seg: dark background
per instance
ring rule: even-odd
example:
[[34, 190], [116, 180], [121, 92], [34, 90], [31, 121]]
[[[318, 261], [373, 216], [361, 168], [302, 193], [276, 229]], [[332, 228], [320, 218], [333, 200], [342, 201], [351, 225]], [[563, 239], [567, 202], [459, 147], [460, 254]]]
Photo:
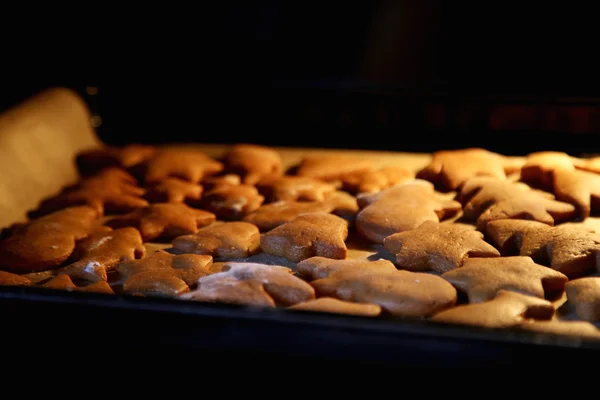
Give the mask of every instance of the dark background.
[[[49, 18], [4, 32], [4, 59], [0, 81], [0, 107], [5, 108], [48, 86], [67, 86], [79, 91], [102, 121], [97, 133], [108, 143], [176, 141], [231, 142], [243, 141], [268, 144], [422, 151], [478, 145], [514, 155], [537, 150], [563, 150], [574, 154], [597, 151], [597, 135], [600, 130], [600, 86], [597, 47], [600, 31], [593, 11], [570, 3], [558, 6], [522, 4], [512, 2], [469, 4], [431, 0], [399, 1], [352, 2], [264, 1], [201, 3], [199, 7], [143, 9], [133, 11], [100, 9], [86, 17]], [[97, 95], [86, 95], [86, 86], [98, 87]]]

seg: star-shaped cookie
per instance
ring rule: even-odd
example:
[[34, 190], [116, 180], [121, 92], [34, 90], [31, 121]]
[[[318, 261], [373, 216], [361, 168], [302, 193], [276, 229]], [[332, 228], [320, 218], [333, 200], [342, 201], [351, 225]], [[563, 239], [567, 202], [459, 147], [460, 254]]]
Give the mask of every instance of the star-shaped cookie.
[[322, 256], [337, 259], [345, 259], [348, 251], [345, 242], [348, 236], [348, 222], [337, 216], [327, 213], [310, 213], [300, 215], [286, 223], [261, 235], [260, 244], [263, 252], [276, 256], [283, 257], [293, 262], [297, 262], [313, 256]]
[[395, 255], [395, 263], [399, 268], [415, 271], [432, 271], [443, 273], [462, 266], [470, 257], [500, 257], [500, 252], [482, 239], [484, 235], [467, 225], [457, 224], [442, 224], [431, 221], [427, 221], [415, 229], [394, 234], [385, 238], [383, 242], [385, 250]]
[[187, 254], [176, 255], [160, 250], [141, 260], [124, 261], [117, 265], [116, 270], [124, 280], [123, 287], [124, 292], [130, 294], [141, 294], [151, 296], [177, 296], [190, 290], [190, 286], [193, 286], [200, 277], [210, 274], [210, 269], [213, 259], [210, 255]]
[[490, 242], [505, 256], [516, 255], [529, 256], [537, 263], [548, 266], [566, 275], [571, 279], [585, 274], [598, 266], [598, 255], [600, 251], [600, 235], [593, 233], [586, 229], [560, 225], [553, 227], [535, 221], [515, 220], [496, 220], [488, 224], [487, 232]]
[[470, 303], [479, 303], [491, 300], [495, 297], [499, 290], [510, 290], [537, 297], [554, 299], [563, 292], [568, 278], [563, 274], [550, 268], [535, 263], [530, 257], [522, 256], [515, 256], [511, 257], [481, 258], [467, 259], [460, 268], [445, 273], [441, 276], [452, 284], [459, 291], [467, 294]]
[[77, 154], [75, 159], [75, 163], [79, 172], [83, 176], [87, 176], [92, 175], [103, 169], [113, 167], [123, 168], [127, 169], [139, 164], [152, 156], [156, 150], [152, 145], [136, 144], [130, 144], [122, 147], [112, 146], [106, 146], [88, 149]]
[[590, 211], [600, 209], [600, 175], [584, 171], [559, 169], [553, 171], [553, 189], [557, 199], [575, 205], [579, 212], [579, 217], [582, 220], [590, 216]]
[[527, 156], [526, 161], [521, 169], [520, 180], [534, 187], [543, 189], [549, 191], [553, 188], [552, 178], [553, 171], [558, 169], [565, 170], [574, 170], [585, 165], [585, 160], [573, 157], [566, 153], [553, 151], [543, 151], [531, 153]]
[[328, 297], [322, 297], [317, 299], [304, 302], [288, 307], [288, 309], [293, 310], [320, 312], [336, 314], [341, 314], [373, 317], [381, 315], [381, 308], [378, 304], [350, 302]]
[[205, 192], [201, 202], [202, 208], [215, 214], [218, 219], [230, 221], [240, 220], [246, 215], [256, 210], [261, 206], [265, 199], [254, 186], [243, 184], [238, 185], [222, 185]]
[[146, 189], [145, 198], [152, 203], [185, 203], [189, 205], [199, 205], [203, 190], [201, 185], [189, 182], [176, 178], [166, 178], [151, 185]]
[[264, 178], [255, 185], [260, 193], [265, 196], [266, 202], [271, 202], [283, 200], [288, 201], [323, 201], [328, 194], [332, 193], [337, 189], [338, 185], [322, 181], [316, 178], [300, 176], [280, 176]]
[[224, 161], [226, 171], [236, 174], [242, 177], [243, 184], [254, 185], [262, 178], [266, 176], [275, 176], [283, 174], [283, 166], [281, 156], [277, 150], [268, 147], [252, 144], [236, 144], [225, 154]]
[[565, 287], [569, 304], [573, 304], [577, 314], [581, 319], [592, 322], [600, 322], [600, 277], [586, 277], [569, 281]]
[[302, 214], [318, 212], [331, 212], [333, 207], [329, 202], [311, 201], [284, 201], [282, 200], [263, 205], [253, 212], [245, 216], [243, 220], [257, 226], [261, 232], [266, 232], [292, 220]]
[[139, 259], [145, 255], [145, 248], [143, 244], [141, 236], [137, 229], [131, 227], [127, 227], [106, 232], [101, 231], [93, 234], [77, 243], [75, 250], [71, 258], [76, 261], [69, 265], [61, 268], [54, 272], [58, 275], [66, 274], [71, 278], [79, 281], [94, 282], [107, 280], [107, 271], [112, 270], [120, 261]]
[[182, 203], [155, 203], [146, 207], [138, 209], [128, 214], [114, 218], [105, 223], [112, 228], [135, 227], [140, 231], [144, 242], [160, 239], [169, 239], [179, 236], [194, 233], [201, 227], [211, 224], [216, 220], [215, 215], [207, 211], [192, 208]]
[[297, 168], [295, 172], [300, 176], [309, 177], [325, 181], [338, 181], [345, 175], [353, 173], [357, 173], [374, 169], [374, 164], [372, 160], [367, 158], [356, 155], [328, 154], [314, 154], [304, 156]]
[[92, 284], [85, 286], [76, 286], [68, 275], [63, 274], [55, 277], [39, 286], [45, 288], [50, 289], [70, 291], [83, 292], [97, 293], [110, 294], [114, 295], [115, 294], [113, 290], [109, 284], [105, 281], [98, 281]]
[[28, 286], [31, 284], [31, 280], [24, 276], [4, 271], [0, 271], [0, 286]]
[[414, 172], [405, 168], [397, 166], [388, 166], [373, 170], [360, 170], [348, 173], [341, 176], [342, 186], [343, 189], [353, 194], [364, 193], [374, 193], [401, 183], [406, 181], [413, 180], [415, 176]]
[[438, 151], [434, 153], [430, 164], [418, 172], [416, 178], [427, 180], [433, 183], [442, 190], [456, 190], [467, 180], [476, 176], [490, 176], [499, 179], [506, 179], [506, 172], [513, 170], [514, 165], [508, 158], [502, 155], [479, 148], [470, 148], [459, 150], [448, 150]]
[[393, 264], [386, 260], [373, 261], [365, 260], [331, 260], [321, 257], [312, 257], [297, 264], [298, 272], [309, 279], [319, 297], [323, 296], [334, 297], [346, 301], [378, 304], [385, 312], [396, 316], [419, 317], [425, 317], [455, 305], [457, 298], [456, 290], [446, 280], [431, 274], [396, 270]]
[[432, 321], [444, 323], [477, 326], [489, 328], [507, 328], [517, 326], [531, 319], [536, 320], [550, 320], [554, 315], [555, 309], [552, 303], [546, 300], [511, 291], [504, 290], [500, 290], [494, 299], [481, 303], [461, 305], [440, 312], [432, 317]]
[[222, 271], [199, 279], [195, 290], [180, 297], [186, 299], [207, 302], [213, 302], [270, 307], [278, 305], [289, 306], [314, 299], [315, 295], [312, 287], [304, 281], [293, 275], [293, 271], [287, 267], [255, 263], [239, 262], [229, 262], [223, 266]]
[[173, 247], [180, 252], [211, 255], [216, 258], [245, 258], [260, 251], [260, 233], [258, 228], [253, 224], [246, 222], [218, 222], [205, 227], [190, 235], [179, 236], [172, 241]]
[[365, 238], [374, 243], [383, 243], [384, 238], [396, 233], [416, 228], [427, 220], [436, 222], [455, 215], [462, 209], [460, 203], [445, 198], [436, 192], [432, 184], [422, 180], [416, 180], [381, 191], [377, 193], [358, 197], [358, 204], [362, 209], [357, 214], [355, 223], [357, 231]]
[[171, 177], [179, 178], [192, 183], [198, 183], [206, 176], [215, 174], [223, 171], [223, 164], [200, 151], [191, 149], [187, 149], [171, 148], [158, 151], [144, 163], [144, 180], [145, 184], [149, 184], [160, 181], [166, 178]]

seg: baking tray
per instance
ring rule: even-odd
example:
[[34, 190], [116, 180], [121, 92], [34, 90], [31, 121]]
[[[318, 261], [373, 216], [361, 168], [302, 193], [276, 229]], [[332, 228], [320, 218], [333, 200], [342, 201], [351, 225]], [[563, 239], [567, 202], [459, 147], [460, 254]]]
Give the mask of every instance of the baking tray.
[[[0, 289], [3, 331], [2, 338], [23, 351], [59, 354], [67, 346], [73, 349], [86, 349], [113, 354], [118, 347], [120, 356], [133, 354], [143, 358], [150, 350], [153, 358], [168, 357], [173, 361], [198, 356], [216, 363], [250, 364], [256, 359], [285, 362], [317, 368], [359, 369], [430, 366], [443, 367], [493, 366], [521, 363], [544, 365], [551, 360], [577, 361], [599, 356], [600, 344], [579, 338], [512, 330], [493, 330], [436, 324], [420, 320], [388, 318], [375, 319], [284, 310], [268, 310], [229, 305], [197, 303], [171, 299], [142, 298], [130, 296], [105, 296], [88, 293], [73, 293], [32, 288], [5, 288]], [[42, 93], [0, 116], [0, 162], [3, 173], [0, 183], [2, 210], [0, 221], [3, 226], [23, 219], [27, 211], [36, 205], [39, 199], [54, 192], [77, 178], [72, 157], [77, 151], [98, 143], [90, 122], [89, 111], [80, 97], [67, 90], [59, 89]], [[399, 159], [417, 168], [427, 163], [430, 155], [386, 152], [367, 152], [381, 161]], [[213, 155], [225, 151], [227, 146], [191, 144]], [[292, 163], [308, 150], [296, 148], [284, 150], [288, 162]]]

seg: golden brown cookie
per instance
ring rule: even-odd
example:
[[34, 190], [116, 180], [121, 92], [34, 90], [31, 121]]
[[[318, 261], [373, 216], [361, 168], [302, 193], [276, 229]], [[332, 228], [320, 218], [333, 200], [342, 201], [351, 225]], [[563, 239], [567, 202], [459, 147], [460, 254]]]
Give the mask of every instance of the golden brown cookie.
[[383, 242], [385, 250], [395, 255], [395, 263], [398, 267], [412, 271], [432, 271], [443, 273], [462, 266], [470, 257], [500, 257], [500, 252], [483, 240], [483, 234], [466, 225], [458, 224], [442, 224], [431, 221], [427, 221], [415, 229], [394, 234], [385, 238]]
[[199, 183], [204, 177], [218, 173], [223, 170], [223, 164], [200, 151], [191, 149], [164, 149], [157, 152], [144, 163], [144, 183], [149, 184], [157, 182], [169, 177], [179, 178], [192, 183]]
[[592, 322], [596, 322], [600, 321], [600, 277], [587, 277], [569, 281], [565, 286], [568, 302], [575, 305], [575, 310], [580, 319]]
[[322, 297], [317, 299], [299, 303], [287, 308], [291, 310], [296, 310], [328, 313], [337, 314], [356, 315], [358, 316], [373, 317], [381, 315], [381, 308], [379, 305], [370, 303], [362, 303], [350, 302], [328, 297]]
[[315, 279], [310, 282], [319, 297], [324, 296], [333, 297], [343, 300], [353, 302], [378, 304], [386, 312], [397, 316], [424, 317], [454, 305], [457, 299], [457, 292], [450, 284], [440, 277], [430, 274], [396, 270], [393, 264], [386, 260], [373, 261], [363, 260], [330, 260], [320, 257], [313, 257], [299, 263], [297, 267], [299, 273], [308, 278]]
[[128, 214], [117, 217], [106, 222], [107, 225], [113, 228], [134, 227], [140, 231], [144, 242], [160, 239], [168, 239], [179, 236], [194, 233], [201, 227], [206, 226], [214, 222], [216, 219], [215, 215], [207, 211], [192, 208], [182, 203], [154, 203], [147, 207], [138, 209]]
[[253, 212], [245, 216], [243, 220], [257, 226], [261, 232], [267, 232], [283, 224], [292, 220], [302, 214], [318, 212], [331, 212], [333, 207], [329, 202], [310, 201], [276, 201], [276, 202], [265, 204]]
[[278, 305], [289, 306], [314, 299], [314, 289], [304, 281], [294, 276], [291, 269], [281, 266], [242, 262], [229, 262], [223, 266], [222, 272], [213, 274], [199, 279], [197, 288], [193, 291], [182, 296], [180, 298], [198, 301], [274, 307]]
[[264, 198], [254, 186], [242, 184], [234, 186], [222, 185], [205, 192], [201, 202], [201, 207], [215, 214], [218, 219], [229, 221], [241, 220], [244, 216], [258, 209], [264, 201]]
[[295, 171], [298, 176], [310, 177], [316, 179], [326, 181], [339, 181], [345, 175], [353, 173], [359, 173], [363, 171], [369, 171], [374, 169], [373, 160], [353, 155], [329, 154], [317, 154], [315, 155], [308, 155], [303, 158]]
[[347, 248], [345, 244], [348, 234], [348, 223], [340, 217], [326, 213], [311, 213], [300, 215], [286, 223], [261, 235], [260, 244], [263, 252], [276, 256], [283, 257], [294, 262], [298, 262], [313, 256], [321, 256], [336, 259], [345, 259], [347, 254]]
[[393, 234], [416, 228], [424, 222], [429, 221], [438, 222], [446, 218], [456, 215], [461, 209], [460, 203], [443, 198], [440, 194], [436, 193], [432, 184], [422, 180], [416, 180], [411, 182], [402, 184], [377, 193], [358, 197], [358, 205], [362, 208], [357, 215], [355, 223], [357, 231], [368, 240], [375, 243], [383, 243], [384, 238]]
[[332, 207], [331, 213], [341, 217], [351, 222], [353, 222], [357, 214], [360, 209], [356, 197], [346, 192], [339, 190], [328, 194], [325, 197], [324, 202], [330, 204]]
[[534, 187], [540, 188], [548, 191], [552, 191], [553, 185], [553, 171], [558, 169], [565, 170], [575, 170], [575, 168], [584, 165], [585, 161], [571, 156], [564, 152], [548, 151], [530, 153], [527, 157], [526, 161], [521, 170], [521, 175], [520, 180]]
[[209, 274], [213, 259], [208, 255], [188, 254], [176, 255], [160, 250], [143, 259], [122, 262], [117, 265], [116, 270], [124, 280], [123, 287], [124, 292], [128, 294], [142, 294], [148, 296], [175, 296], [189, 291], [199, 278]]
[[415, 178], [415, 174], [411, 171], [405, 168], [396, 166], [387, 166], [374, 170], [361, 170], [348, 173], [341, 176], [342, 188], [347, 191], [353, 194], [364, 193], [372, 193], [377, 192]]
[[524, 322], [518, 326], [521, 329], [541, 333], [547, 333], [566, 336], [575, 336], [590, 339], [600, 340], [600, 331], [597, 327], [590, 323], [585, 321], [565, 321], [554, 319], [541, 321], [529, 320]]
[[55, 274], [60, 275], [64, 274], [77, 281], [81, 281], [94, 282], [107, 280], [107, 271], [111, 270], [121, 261], [138, 259], [143, 257], [146, 251], [142, 241], [141, 235], [137, 229], [131, 227], [127, 227], [106, 232], [102, 232], [94, 233], [77, 243], [75, 250], [70, 258], [76, 261], [69, 265], [56, 270]]
[[24, 276], [3, 271], [0, 271], [0, 286], [28, 286], [32, 283], [31, 280]]
[[587, 230], [574, 227], [560, 225], [553, 227], [535, 221], [515, 220], [496, 220], [488, 224], [487, 232], [490, 242], [505, 256], [518, 255], [531, 257], [537, 263], [548, 266], [566, 275], [571, 279], [583, 275], [598, 266], [597, 255], [600, 251], [600, 235], [592, 233]]
[[463, 219], [470, 221], [478, 220], [478, 228], [484, 232], [488, 221], [499, 219], [527, 219], [539, 221], [550, 225], [567, 220], [575, 215], [575, 208], [571, 204], [555, 201], [554, 196], [550, 193], [534, 190], [522, 182], [512, 182], [490, 177], [474, 177], [464, 182], [457, 198], [463, 205]]
[[92, 208], [85, 206], [77, 206], [64, 209], [39, 218], [17, 227], [8, 238], [0, 241], [0, 268], [17, 273], [25, 273], [45, 270], [59, 266], [70, 257], [75, 247], [75, 243], [88, 235], [93, 229], [99, 214]]
[[129, 212], [137, 208], [147, 206], [148, 202], [142, 197], [145, 192], [143, 188], [137, 186], [135, 178], [123, 170], [113, 168], [109, 168], [101, 171], [97, 174], [82, 180], [75, 185], [66, 188], [58, 194], [42, 201], [36, 210], [29, 213], [30, 217], [34, 218], [71, 206], [86, 205], [94, 209], [100, 214], [124, 213]]
[[579, 216], [582, 220], [590, 216], [590, 211], [600, 210], [600, 175], [594, 173], [583, 171], [572, 171], [562, 169], [553, 171], [553, 189], [557, 199], [575, 205], [579, 212]]
[[176, 178], [165, 178], [165, 179], [149, 186], [147, 189], [144, 197], [149, 201], [153, 203], [185, 203], [191, 205], [199, 205], [203, 190], [202, 186], [198, 184], [192, 183]]
[[208, 176], [202, 179], [201, 183], [206, 192], [220, 186], [236, 186], [242, 184], [240, 176], [233, 174], [225, 174], [223, 175], [218, 175]]
[[283, 171], [282, 159], [278, 151], [268, 147], [252, 144], [236, 144], [226, 154], [224, 158], [225, 170], [238, 175], [242, 177], [242, 182], [249, 185], [254, 185], [262, 178], [266, 176], [281, 175]]
[[510, 290], [541, 298], [556, 299], [563, 291], [568, 278], [563, 274], [550, 268], [534, 263], [530, 257], [518, 256], [513, 257], [475, 258], [467, 259], [460, 268], [445, 273], [441, 276], [449, 282], [459, 291], [467, 294], [470, 303], [479, 303], [491, 300], [495, 297], [499, 290]]
[[105, 281], [98, 281], [93, 284], [87, 286], [79, 287], [76, 286], [68, 275], [59, 275], [53, 278], [47, 282], [39, 286], [45, 288], [59, 290], [71, 291], [84, 292], [99, 293], [108, 294], [115, 294], [113, 290], [109, 284]]
[[86, 176], [92, 175], [106, 168], [116, 167], [125, 169], [130, 168], [142, 163], [153, 155], [156, 151], [153, 146], [141, 144], [130, 144], [122, 147], [110, 146], [106, 146], [98, 148], [88, 149], [77, 154], [75, 160], [75, 164], [81, 176]]
[[456, 190], [467, 180], [476, 176], [487, 176], [494, 177], [498, 179], [505, 179], [507, 170], [512, 169], [512, 163], [505, 156], [479, 148], [470, 148], [459, 150], [448, 150], [438, 151], [434, 153], [430, 164], [418, 172], [416, 178], [427, 180], [433, 183], [441, 189], [446, 190]]
[[461, 305], [439, 312], [432, 317], [433, 321], [437, 322], [476, 326], [491, 328], [506, 328], [518, 326], [529, 319], [544, 320], [549, 320], [554, 316], [555, 309], [552, 303], [546, 300], [510, 291], [500, 290], [494, 299], [481, 303]]
[[245, 258], [260, 251], [260, 233], [258, 228], [253, 224], [246, 222], [218, 222], [197, 230], [195, 234], [180, 236], [174, 239], [172, 243], [173, 247], [180, 252], [211, 255], [216, 258]]
[[323, 201], [328, 194], [335, 192], [338, 185], [325, 182], [311, 177], [295, 176], [281, 176], [279, 177], [271, 177], [265, 178], [257, 183], [256, 187], [265, 197], [266, 201], [271, 202], [283, 200], [288, 201]]

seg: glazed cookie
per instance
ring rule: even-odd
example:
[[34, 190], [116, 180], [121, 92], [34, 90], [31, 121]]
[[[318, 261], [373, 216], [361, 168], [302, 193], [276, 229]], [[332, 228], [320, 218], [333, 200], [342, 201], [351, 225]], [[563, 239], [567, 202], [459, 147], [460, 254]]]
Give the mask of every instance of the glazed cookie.
[[358, 197], [358, 205], [362, 208], [357, 215], [355, 224], [358, 232], [369, 241], [376, 243], [383, 243], [384, 238], [393, 234], [416, 228], [423, 223], [427, 221], [439, 222], [441, 220], [455, 215], [461, 211], [460, 203], [446, 199], [434, 191], [433, 185], [427, 181], [415, 180], [377, 193]]
[[600, 236], [589, 231], [571, 226], [560, 226], [552, 227], [535, 221], [515, 220], [498, 220], [489, 222], [487, 232], [491, 242], [505, 256], [516, 255], [529, 256], [537, 263], [548, 266], [566, 275], [571, 279], [583, 275], [597, 267], [597, 255], [600, 251]]
[[104, 232], [98, 232], [93, 234], [77, 243], [75, 250], [71, 258], [76, 261], [65, 267], [58, 269], [55, 273], [58, 275], [66, 274], [71, 278], [80, 281], [94, 282], [107, 280], [107, 271], [111, 270], [120, 262], [127, 260], [132, 260], [142, 258], [145, 254], [145, 250], [140, 233], [136, 228], [128, 227]]
[[149, 158], [156, 152], [153, 146], [141, 144], [132, 144], [121, 147], [109, 146], [89, 149], [76, 154], [75, 163], [80, 175], [87, 176], [92, 175], [106, 168], [114, 167], [127, 169], [142, 163]]
[[415, 178], [415, 174], [406, 168], [394, 166], [388, 166], [373, 170], [361, 170], [345, 174], [340, 179], [344, 190], [353, 194], [366, 193], [374, 193], [382, 190], [413, 179]]
[[216, 187], [206, 192], [203, 197], [201, 203], [202, 208], [215, 214], [218, 219], [229, 221], [241, 220], [246, 215], [258, 209], [264, 201], [264, 198], [254, 186], [243, 184], [234, 186], [223, 185]]
[[347, 248], [345, 244], [348, 234], [348, 223], [340, 217], [326, 213], [311, 213], [300, 215], [288, 222], [268, 232], [261, 235], [260, 242], [261, 247], [264, 252], [275, 256], [283, 257], [293, 262], [297, 262], [313, 256], [322, 256], [335, 259], [345, 259], [347, 254]]
[[98, 218], [98, 213], [92, 208], [85, 206], [65, 208], [19, 226], [14, 229], [10, 236], [0, 242], [0, 268], [17, 273], [24, 273], [41, 271], [59, 266], [69, 258], [75, 248], [76, 241], [83, 239], [92, 231]]
[[500, 257], [500, 252], [483, 240], [483, 234], [466, 225], [458, 224], [442, 224], [431, 221], [426, 221], [415, 229], [394, 234], [385, 238], [383, 242], [385, 250], [395, 255], [395, 263], [399, 268], [415, 271], [432, 271], [443, 273], [462, 266], [470, 257]]
[[600, 322], [600, 277], [587, 277], [585, 278], [576, 279], [567, 283], [566, 290], [568, 302], [575, 305], [575, 309], [577, 314], [581, 319], [592, 322]]
[[246, 222], [217, 222], [199, 230], [194, 234], [181, 236], [174, 239], [172, 243], [173, 247], [179, 252], [211, 255], [216, 258], [245, 258], [260, 251], [260, 233], [258, 228], [253, 224]]
[[268, 202], [281, 201], [279, 200], [292, 201], [321, 201], [325, 200], [326, 196], [336, 191], [337, 185], [325, 182], [311, 177], [295, 176], [282, 176], [278, 177], [272, 177], [266, 178], [257, 183], [256, 187], [265, 197]]
[[251, 144], [236, 144], [225, 154], [224, 161], [226, 171], [236, 174], [242, 177], [242, 182], [249, 185], [254, 185], [262, 178], [266, 176], [275, 176], [283, 174], [282, 160], [280, 154], [275, 150], [268, 147]]
[[149, 186], [146, 190], [145, 197], [147, 200], [153, 203], [185, 203], [191, 205], [199, 205], [203, 190], [202, 186], [198, 184], [192, 183], [176, 178], [165, 178], [165, 179]]
[[124, 292], [130, 294], [141, 294], [149, 296], [176, 296], [190, 290], [190, 286], [194, 285], [198, 279], [209, 274], [213, 259], [208, 255], [186, 254], [176, 255], [160, 250], [143, 259], [122, 262], [117, 265], [116, 270], [124, 280], [123, 287]]
[[464, 305], [460, 305], [450, 309], [442, 311], [431, 317], [433, 321], [438, 322], [465, 325], [477, 326], [489, 328], [506, 328], [518, 326], [529, 319], [542, 320], [550, 320], [555, 313], [555, 309], [552, 303], [546, 300], [510, 291], [500, 290], [494, 299], [481, 303], [477, 303]]
[[510, 290], [537, 297], [554, 299], [563, 292], [568, 279], [564, 274], [547, 267], [534, 263], [530, 257], [518, 256], [511, 257], [481, 258], [467, 259], [460, 268], [445, 273], [441, 276], [449, 282], [459, 291], [467, 294], [470, 303], [479, 303], [491, 300], [495, 297], [499, 290]]
[[358, 316], [373, 317], [381, 315], [381, 308], [379, 305], [370, 303], [355, 303], [328, 297], [322, 297], [317, 299], [299, 303], [287, 308], [291, 310], [296, 310], [328, 313], [337, 314], [356, 315]]
[[287, 267], [255, 263], [237, 262], [231, 262], [224, 265], [221, 272], [199, 279], [195, 290], [180, 297], [186, 299], [207, 302], [214, 302], [269, 307], [274, 307], [278, 305], [289, 306], [314, 299], [314, 289], [304, 281], [293, 275], [293, 271]]
[[107, 225], [113, 228], [136, 227], [140, 232], [144, 242], [152, 241], [158, 239], [168, 239], [179, 236], [194, 233], [201, 227], [211, 224], [216, 220], [215, 215], [207, 211], [195, 209], [181, 203], [156, 203], [144, 208], [138, 209], [128, 214], [114, 218], [106, 222]]
[[199, 183], [204, 177], [218, 173], [223, 170], [223, 164], [212, 158], [200, 151], [189, 149], [166, 149], [157, 152], [149, 159], [144, 163], [144, 180], [145, 184], [149, 184], [157, 182], [169, 177], [178, 178], [193, 183]]

